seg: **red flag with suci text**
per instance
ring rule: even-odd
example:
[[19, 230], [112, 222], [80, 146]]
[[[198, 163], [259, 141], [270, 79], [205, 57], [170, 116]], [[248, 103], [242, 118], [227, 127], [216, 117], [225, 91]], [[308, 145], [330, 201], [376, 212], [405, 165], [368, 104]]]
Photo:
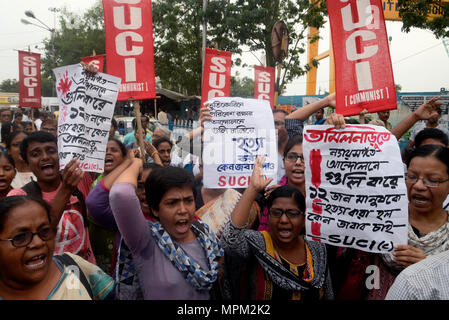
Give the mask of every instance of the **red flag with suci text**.
[[81, 60], [82, 61], [88, 64], [90, 64], [95, 66], [98, 68], [98, 72], [104, 73], [104, 55], [96, 55], [94, 56], [82, 57]]
[[254, 95], [255, 99], [261, 99], [269, 101], [272, 108], [274, 107], [274, 98], [275, 94], [274, 90], [275, 84], [275, 68], [271, 67], [258, 66], [254, 66], [255, 73], [254, 80]]
[[116, 76], [122, 79], [118, 100], [122, 101], [132, 98], [136, 100], [149, 99], [153, 99], [156, 97], [154, 63], [153, 31], [152, 20], [152, 9], [150, 0], [103, 0], [104, 19], [105, 24], [107, 69], [108, 74]]
[[34, 107], [39, 108], [42, 106], [41, 101], [41, 71], [40, 54], [22, 51], [19, 51], [19, 105], [23, 107]]
[[330, 22], [335, 64], [336, 112], [345, 116], [356, 115], [366, 108], [370, 113], [386, 110], [397, 109], [396, 94], [387, 36], [381, 0], [327, 0], [327, 6]]
[[203, 76], [201, 108], [205, 102], [215, 97], [230, 97], [231, 68], [232, 60], [231, 61], [232, 52], [220, 51], [214, 49], [206, 48]]

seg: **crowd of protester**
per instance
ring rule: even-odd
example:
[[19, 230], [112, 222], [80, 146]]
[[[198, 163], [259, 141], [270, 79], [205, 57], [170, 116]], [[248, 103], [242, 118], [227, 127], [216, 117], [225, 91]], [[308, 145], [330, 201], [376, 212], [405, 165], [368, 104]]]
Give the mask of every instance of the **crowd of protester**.
[[[199, 126], [176, 141], [165, 125], [149, 129], [149, 118], [142, 114], [140, 127], [134, 118], [132, 131], [124, 136], [113, 118], [107, 144], [103, 173], [95, 174], [78, 169], [79, 160], [75, 158], [60, 172], [57, 141], [57, 119], [50, 113], [1, 110], [0, 197], [0, 299], [106, 299], [229, 300], [412, 299], [449, 299], [448, 276], [449, 222], [446, 199], [449, 193], [449, 154], [447, 133], [438, 126], [441, 102], [436, 97], [426, 102], [393, 128], [388, 121], [389, 112], [380, 112], [372, 124], [385, 126], [399, 139], [420, 120], [427, 122], [412, 134], [412, 142], [402, 153], [409, 204], [408, 244], [397, 246], [392, 254], [377, 254], [305, 240], [305, 165], [302, 144], [302, 131], [305, 122], [314, 115], [314, 123], [344, 128], [348, 120], [333, 112], [324, 117], [324, 107], [335, 108], [335, 93], [289, 113], [273, 109], [274, 125], [277, 132], [279, 160], [278, 178], [272, 186], [263, 174], [264, 157], [258, 157], [247, 189], [212, 189], [204, 187], [201, 148], [204, 123], [213, 119], [207, 104], [199, 113]], [[365, 286], [367, 266], [376, 266], [380, 272], [376, 289]], [[79, 287], [73, 290], [73, 276], [79, 280]]]

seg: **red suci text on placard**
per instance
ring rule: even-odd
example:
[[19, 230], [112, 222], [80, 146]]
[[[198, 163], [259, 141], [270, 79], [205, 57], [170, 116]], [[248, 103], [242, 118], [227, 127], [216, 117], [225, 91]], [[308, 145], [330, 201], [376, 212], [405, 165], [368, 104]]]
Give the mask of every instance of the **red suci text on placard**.
[[231, 67], [232, 61], [231, 59], [232, 52], [220, 51], [214, 49], [206, 48], [203, 77], [201, 108], [205, 102], [215, 97], [229, 97], [230, 93]]
[[330, 20], [335, 66], [336, 112], [345, 116], [355, 115], [366, 109], [371, 112], [396, 109], [397, 107], [395, 87], [381, 0], [333, 0], [327, 2], [327, 6]]
[[153, 99], [156, 97], [154, 63], [153, 31], [152, 22], [151, 0], [103, 0], [104, 19], [105, 23], [107, 70], [109, 74], [122, 78], [118, 99], [119, 101], [128, 100], [130, 97], [136, 100], [149, 99]]
[[34, 107], [39, 108], [42, 106], [41, 101], [41, 71], [40, 54], [22, 51], [19, 51], [19, 102], [20, 106], [27, 107]]
[[269, 101], [272, 108], [274, 107], [274, 100], [275, 92], [274, 94], [275, 80], [275, 69], [272, 67], [254, 66], [255, 75], [254, 80], [254, 95], [255, 99], [261, 99]]

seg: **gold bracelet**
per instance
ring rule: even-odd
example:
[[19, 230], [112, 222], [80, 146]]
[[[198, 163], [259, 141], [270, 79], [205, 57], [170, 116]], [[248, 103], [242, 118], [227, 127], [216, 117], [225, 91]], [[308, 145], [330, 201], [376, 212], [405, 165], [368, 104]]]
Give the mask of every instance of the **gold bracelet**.
[[154, 154], [158, 154], [158, 151], [156, 151], [152, 153], [150, 157], [153, 158], [154, 158]]

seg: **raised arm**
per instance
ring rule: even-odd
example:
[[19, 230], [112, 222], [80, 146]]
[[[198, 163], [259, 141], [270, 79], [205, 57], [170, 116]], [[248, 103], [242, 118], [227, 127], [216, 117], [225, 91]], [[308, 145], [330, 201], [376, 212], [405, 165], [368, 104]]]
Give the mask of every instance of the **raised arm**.
[[60, 220], [66, 206], [69, 201], [72, 194], [83, 177], [85, 172], [78, 168], [80, 163], [77, 158], [73, 158], [65, 167], [61, 172], [62, 180], [62, 184], [52, 202], [50, 211], [51, 221], [52, 226], [56, 228]]
[[335, 108], [336, 102], [335, 93], [332, 93], [324, 98], [317, 101], [309, 104], [298, 109], [290, 114], [291, 115], [286, 116], [286, 119], [297, 119], [305, 121], [306, 120], [313, 114], [322, 108], [330, 106], [330, 107]]
[[405, 118], [390, 131], [399, 140], [417, 121], [422, 120], [427, 120], [432, 117], [437, 115], [439, 107], [444, 103], [437, 100], [441, 97], [437, 96], [429, 100], [424, 103], [416, 110]]
[[151, 236], [148, 225], [145, 219], [141, 209], [139, 200], [136, 194], [137, 180], [143, 164], [141, 159], [134, 158], [131, 163], [113, 183], [109, 196], [111, 209], [120, 232], [123, 237], [125, 242], [133, 254], [138, 254], [146, 247]]
[[114, 182], [131, 163], [130, 153], [137, 151], [134, 149], [129, 151], [127, 156], [124, 161], [102, 179], [91, 191], [86, 199], [86, 205], [88, 209], [90, 217], [92, 218], [94, 222], [110, 230], [117, 231], [118, 229], [110, 206], [109, 195], [110, 190]]
[[244, 192], [242, 196], [233, 211], [231, 215], [231, 220], [235, 227], [241, 227], [245, 226], [248, 221], [250, 210], [252, 205], [256, 198], [257, 194], [266, 188], [273, 178], [265, 179], [263, 172], [263, 165], [265, 160], [264, 156], [260, 157], [260, 155], [256, 160], [253, 171], [248, 188]]

